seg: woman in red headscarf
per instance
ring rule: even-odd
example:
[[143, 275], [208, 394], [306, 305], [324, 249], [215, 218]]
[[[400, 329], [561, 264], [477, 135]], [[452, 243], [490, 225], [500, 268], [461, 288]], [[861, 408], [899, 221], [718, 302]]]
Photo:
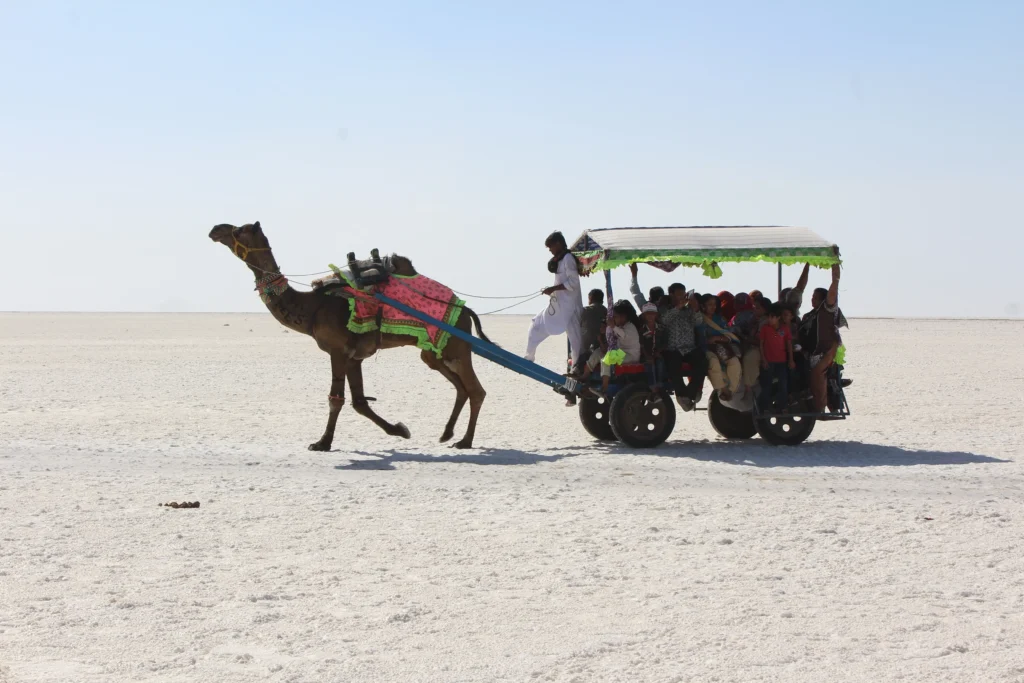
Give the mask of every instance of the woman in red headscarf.
[[760, 345], [759, 332], [761, 317], [755, 309], [755, 301], [748, 293], [740, 293], [735, 296], [734, 303], [735, 315], [730, 322], [734, 332], [740, 337], [741, 341], [743, 380], [745, 389], [748, 393], [753, 391], [754, 386], [757, 385], [760, 371]]
[[734, 299], [733, 294], [727, 291], [723, 291], [718, 294], [719, 302], [718, 312], [725, 321], [731, 321], [735, 314]]

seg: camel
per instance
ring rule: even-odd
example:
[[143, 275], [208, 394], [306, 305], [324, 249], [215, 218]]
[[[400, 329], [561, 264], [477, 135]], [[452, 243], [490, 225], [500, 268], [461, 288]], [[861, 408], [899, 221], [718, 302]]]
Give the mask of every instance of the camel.
[[[319, 291], [301, 292], [292, 289], [282, 275], [259, 221], [238, 227], [228, 224], [216, 225], [209, 234], [210, 239], [226, 246], [251, 270], [269, 311], [286, 328], [312, 337], [320, 349], [330, 355], [331, 377], [328, 420], [323, 436], [307, 448], [313, 451], [330, 451], [333, 441], [337, 420], [345, 401], [345, 386], [347, 380], [355, 411], [373, 422], [389, 435], [411, 438], [408, 428], [400, 422], [393, 424], [373, 412], [364, 391], [361, 363], [378, 351], [416, 345], [415, 337], [398, 335], [354, 334], [347, 327], [350, 310], [348, 299], [327, 295]], [[467, 400], [471, 403], [469, 423], [463, 438], [452, 446], [463, 449], [472, 447], [479, 413], [486, 394], [473, 369], [471, 348], [467, 341], [451, 336], [440, 358], [432, 351], [423, 350], [420, 357], [427, 366], [443, 375], [456, 389], [455, 404], [440, 440], [443, 444], [452, 438], [461, 412]], [[479, 317], [465, 306], [455, 327], [471, 334], [474, 323], [479, 338], [489, 341], [481, 328]], [[395, 255], [392, 260], [399, 275], [417, 275], [410, 259]]]

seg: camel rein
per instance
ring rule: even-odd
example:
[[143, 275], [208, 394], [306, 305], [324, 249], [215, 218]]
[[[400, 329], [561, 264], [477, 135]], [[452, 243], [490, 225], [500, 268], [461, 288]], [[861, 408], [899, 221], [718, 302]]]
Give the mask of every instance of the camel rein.
[[[271, 296], [279, 295], [289, 286], [288, 276], [278, 272], [272, 272], [248, 263], [247, 258], [251, 252], [271, 251], [270, 247], [249, 247], [241, 243], [237, 238], [233, 237], [233, 245], [232, 250], [235, 255], [251, 267], [264, 273], [263, 277], [257, 279], [254, 291], [258, 291], [265, 304]], [[504, 300], [523, 299], [508, 306], [484, 313], [478, 314], [483, 316], [495, 314], [515, 307], [539, 297], [542, 294], [500, 297], [472, 295], [455, 290], [451, 290], [456, 294], [470, 298]], [[441, 303], [447, 303], [424, 294], [404, 282], [398, 281], [400, 285], [416, 293], [423, 298]], [[324, 271], [304, 275], [311, 276], [325, 274], [334, 271]], [[372, 294], [368, 297], [364, 296], [356, 298], [372, 299]], [[312, 287], [305, 283], [295, 282], [306, 287]]]

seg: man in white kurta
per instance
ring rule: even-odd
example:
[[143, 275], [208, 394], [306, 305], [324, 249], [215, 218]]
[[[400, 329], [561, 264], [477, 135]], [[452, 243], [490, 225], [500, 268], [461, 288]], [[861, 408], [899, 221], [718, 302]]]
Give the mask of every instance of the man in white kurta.
[[560, 233], [555, 233], [548, 238], [546, 245], [558, 261], [554, 286], [544, 289], [543, 293], [551, 297], [548, 306], [534, 318], [529, 332], [526, 359], [533, 361], [538, 345], [548, 337], [565, 333], [568, 337], [573, 363], [580, 362], [581, 356], [587, 350], [581, 348], [581, 318], [583, 307], [580, 278], [576, 259], [569, 253], [564, 239]]

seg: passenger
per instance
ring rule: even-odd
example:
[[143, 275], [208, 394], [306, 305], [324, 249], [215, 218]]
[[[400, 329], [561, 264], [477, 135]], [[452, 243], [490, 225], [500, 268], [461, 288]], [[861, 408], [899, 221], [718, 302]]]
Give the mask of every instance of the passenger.
[[612, 351], [603, 354], [600, 350], [594, 352], [587, 364], [588, 371], [593, 372], [600, 364], [602, 380], [602, 393], [606, 394], [609, 386], [613, 365], [634, 364], [641, 362], [642, 358], [642, 350], [640, 338], [640, 324], [634, 308], [628, 301], [620, 300], [613, 308], [613, 325], [612, 332], [617, 341], [619, 354]]
[[786, 302], [790, 292], [792, 291], [792, 288], [783, 288], [780, 292], [778, 302], [777, 302], [780, 307], [786, 307]]
[[747, 293], [742, 292], [734, 296], [734, 315], [727, 321], [731, 327], [747, 323], [754, 317], [754, 302]]
[[760, 335], [761, 365], [762, 369], [760, 376], [761, 392], [758, 398], [758, 406], [764, 412], [774, 405], [776, 412], [785, 412], [788, 405], [789, 372], [794, 369], [792, 336], [789, 328], [782, 323], [783, 308], [775, 304], [768, 311], [767, 324], [761, 327]]
[[671, 300], [666, 296], [663, 288], [656, 286], [651, 288], [647, 298], [645, 299], [641, 291], [637, 280], [638, 268], [636, 263], [630, 263], [629, 268], [631, 275], [631, 279], [629, 291], [637, 305], [641, 310], [646, 303], [654, 303], [658, 308], [661, 315], [671, 307]]
[[663, 340], [662, 326], [658, 321], [658, 307], [652, 303], [646, 303], [642, 308], [641, 342], [645, 362], [654, 362], [661, 356], [661, 344]]
[[807, 350], [802, 346], [799, 320], [794, 316], [791, 307], [787, 307], [783, 310], [782, 325], [790, 329], [793, 341], [794, 359], [797, 368], [790, 372], [789, 385], [790, 392], [794, 393], [805, 390], [809, 387], [810, 379], [810, 368]]
[[[688, 297], [685, 287], [678, 282], [669, 286], [669, 294], [674, 305], [661, 316], [666, 335], [666, 339], [662, 355], [680, 407], [685, 411], [691, 411], [700, 400], [707, 371], [707, 360], [703, 351], [699, 348], [697, 339], [699, 326], [703, 323], [703, 317], [699, 309], [699, 303], [693, 294]], [[685, 362], [691, 366], [691, 379], [689, 384], [685, 384], [682, 367]]]
[[719, 306], [718, 312], [721, 318], [727, 323], [732, 320], [735, 314], [734, 297], [729, 291], [723, 291], [718, 294]]
[[805, 316], [801, 325], [801, 342], [809, 355], [810, 374], [809, 378], [816, 412], [823, 412], [827, 406], [827, 373], [834, 361], [836, 352], [842, 342], [839, 330], [840, 326], [845, 326], [845, 321], [838, 306], [838, 287], [841, 274], [840, 267], [837, 263], [832, 268], [832, 282], [829, 289], [817, 288], [812, 295], [812, 310]]
[[553, 255], [548, 264], [548, 270], [555, 275], [555, 284], [542, 290], [543, 294], [551, 297], [549, 305], [534, 318], [529, 333], [525, 358], [534, 362], [537, 347], [548, 337], [564, 333], [568, 336], [570, 349], [570, 359], [577, 359], [582, 355], [581, 324], [582, 302], [578, 262], [573, 254], [569, 252], [563, 235], [559, 232], [554, 232], [546, 239], [545, 245]]
[[790, 331], [791, 337], [795, 339], [798, 331], [794, 309], [788, 305], [780, 305], [781, 313], [781, 324]]
[[581, 316], [581, 346], [582, 352], [579, 358], [573, 359], [573, 368], [574, 374], [582, 374], [575, 371], [582, 371], [583, 366], [595, 348], [600, 346], [603, 337], [602, 330], [607, 320], [608, 311], [604, 304], [604, 292], [599, 289], [592, 289], [588, 295], [588, 305], [583, 310]]
[[[731, 400], [734, 392], [739, 390], [742, 385], [742, 367], [740, 362], [739, 339], [728, 327], [724, 320], [717, 314], [718, 298], [711, 294], [706, 294], [700, 299], [703, 312], [703, 329], [707, 344], [706, 355], [708, 366], [708, 375], [714, 388], [722, 400]], [[723, 367], [726, 372], [723, 378]]]
[[748, 293], [752, 301], [756, 301], [764, 297], [761, 291], [755, 289]]
[[736, 313], [730, 325], [734, 332], [740, 339], [742, 375], [744, 389], [747, 394], [752, 393], [757, 384], [760, 370], [759, 326], [764, 312], [758, 300], [757, 304], [747, 293], [736, 294], [735, 301]]
[[805, 264], [797, 283], [794, 287], [785, 289], [780, 294], [779, 305], [791, 307], [797, 320], [800, 320], [800, 310], [802, 306], [803, 297], [808, 281], [810, 264]]

